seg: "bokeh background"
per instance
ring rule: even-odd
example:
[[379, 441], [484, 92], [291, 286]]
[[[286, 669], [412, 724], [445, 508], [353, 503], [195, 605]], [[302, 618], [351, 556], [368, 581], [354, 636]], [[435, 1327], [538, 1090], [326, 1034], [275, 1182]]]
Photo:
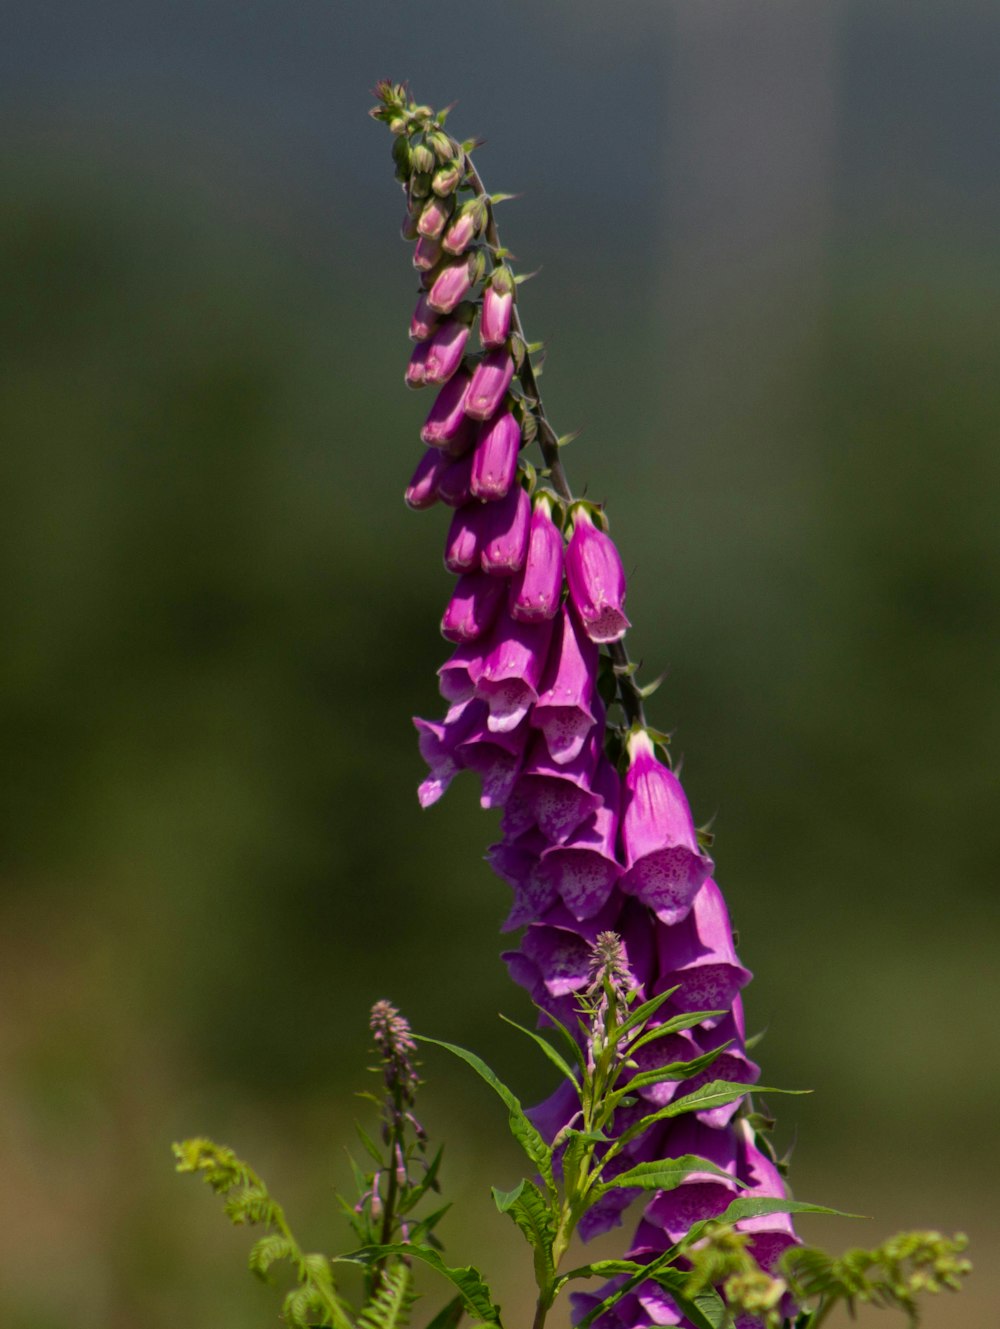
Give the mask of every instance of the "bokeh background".
[[[498, 958], [507, 891], [481, 860], [494, 828], [466, 786], [423, 815], [413, 794], [421, 772], [409, 716], [436, 713], [443, 515], [407, 513], [401, 501], [426, 403], [402, 389], [412, 279], [384, 129], [365, 118], [377, 77], [408, 78], [421, 100], [459, 103], [452, 126], [489, 139], [478, 160], [491, 188], [524, 192], [501, 216], [522, 270], [544, 270], [521, 294], [529, 335], [549, 341], [544, 388], [556, 428], [585, 430], [566, 456], [576, 487], [607, 503], [631, 577], [632, 653], [668, 676], [651, 709], [675, 739], [698, 820], [716, 816], [717, 862], [754, 981], [747, 1000], [768, 1082], [816, 1089], [780, 1107], [779, 1145], [795, 1143], [796, 1194], [873, 1216], [873, 1223], [806, 1222], [806, 1235], [839, 1249], [908, 1225], [968, 1230], [980, 1266], [962, 1299], [929, 1306], [927, 1329], [996, 1323], [998, 1038], [997, 903], [1000, 616], [998, 296], [1000, 10], [986, 2], [585, 0], [430, 7], [379, 0], [14, 0], [0, 9], [0, 426], [3, 476], [0, 827], [0, 1320], [11, 1329], [241, 1328], [275, 1321], [279, 1300], [244, 1273], [248, 1233], [230, 1231], [207, 1191], [172, 1174], [171, 1139], [208, 1132], [255, 1161], [314, 1248], [340, 1240], [334, 1200], [365, 1076], [367, 1007], [389, 995], [421, 1030], [478, 1047], [531, 1102], [551, 1082], [496, 1013], [529, 1016]], [[449, 1253], [487, 1267], [517, 1325], [529, 1295], [515, 1235], [493, 1211], [487, 1187], [519, 1176], [496, 1104], [440, 1056], [427, 1057], [426, 1123], [448, 1141]]]

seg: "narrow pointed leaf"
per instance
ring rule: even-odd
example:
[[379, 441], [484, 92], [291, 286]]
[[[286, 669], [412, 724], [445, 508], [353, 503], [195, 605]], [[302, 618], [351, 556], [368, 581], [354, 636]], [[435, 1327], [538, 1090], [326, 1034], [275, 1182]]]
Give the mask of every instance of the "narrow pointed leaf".
[[541, 1135], [526, 1116], [518, 1098], [496, 1075], [482, 1059], [465, 1049], [441, 1040], [417, 1035], [419, 1041], [442, 1047], [470, 1065], [503, 1101], [508, 1110], [510, 1131], [530, 1160], [539, 1169], [551, 1192], [555, 1193], [555, 1186], [552, 1170], [552, 1151], [545, 1143]]
[[456, 1329], [465, 1311], [465, 1301], [460, 1294], [444, 1306], [425, 1328], [428, 1329]]
[[598, 1187], [597, 1195], [602, 1195], [613, 1189], [628, 1188], [637, 1188], [645, 1190], [672, 1190], [685, 1181], [691, 1174], [707, 1172], [732, 1180], [731, 1176], [723, 1169], [696, 1155], [687, 1154], [676, 1158], [641, 1163]]
[[685, 1295], [684, 1290], [688, 1275], [684, 1272], [674, 1269], [667, 1269], [654, 1276], [654, 1281], [668, 1292], [680, 1311], [695, 1329], [729, 1329], [733, 1321], [722, 1299], [715, 1289], [707, 1288], [692, 1296]]
[[577, 1084], [576, 1076], [559, 1052], [543, 1037], [501, 1014], [499, 1018], [531, 1039], [560, 1071], [563, 1076], [573, 1084]]
[[499, 1211], [508, 1215], [525, 1237], [532, 1248], [537, 1281], [540, 1287], [548, 1286], [554, 1274], [554, 1265], [552, 1247], [556, 1232], [556, 1220], [543, 1194], [533, 1182], [523, 1179], [513, 1191], [505, 1192], [493, 1187], [493, 1197]]

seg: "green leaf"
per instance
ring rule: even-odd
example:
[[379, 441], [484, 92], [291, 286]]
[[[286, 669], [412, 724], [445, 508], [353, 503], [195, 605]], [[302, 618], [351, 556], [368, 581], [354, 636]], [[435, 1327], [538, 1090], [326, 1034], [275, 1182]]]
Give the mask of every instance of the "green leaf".
[[631, 1274], [645, 1270], [645, 1266], [635, 1261], [617, 1259], [609, 1259], [596, 1261], [569, 1271], [563, 1275], [561, 1281], [567, 1281], [578, 1278], [602, 1277], [606, 1278], [622, 1274]]
[[676, 1016], [646, 1031], [629, 1045], [629, 1055], [659, 1038], [681, 1032], [700, 1024], [707, 1019], [716, 1017], [726, 1013], [719, 1011], [712, 1012], [699, 1012], [687, 1013]]
[[399, 1213], [404, 1214], [410, 1211], [422, 1198], [429, 1190], [434, 1189], [443, 1154], [443, 1144], [437, 1150], [420, 1182], [408, 1190], [399, 1207]]
[[577, 1082], [576, 1075], [558, 1051], [543, 1037], [501, 1014], [500, 1019], [528, 1037], [537, 1044], [550, 1061], [558, 1068], [563, 1076], [576, 1086]]
[[721, 1215], [714, 1219], [704, 1220], [694, 1224], [679, 1245], [688, 1246], [701, 1238], [709, 1224], [734, 1224], [744, 1219], [777, 1213], [814, 1213], [858, 1219], [865, 1216], [786, 1198], [745, 1196], [734, 1200]]
[[680, 1081], [692, 1078], [713, 1063], [735, 1040], [729, 1040], [720, 1047], [684, 1062], [672, 1062], [634, 1076], [622, 1092], [630, 1092], [666, 1081]]
[[641, 1163], [607, 1182], [600, 1184], [596, 1192], [597, 1197], [613, 1189], [636, 1188], [647, 1190], [672, 1190], [684, 1182], [691, 1174], [706, 1172], [732, 1179], [725, 1170], [696, 1155], [688, 1154], [675, 1158]]
[[677, 991], [680, 985], [675, 985], [643, 1003], [632, 1012], [618, 1027], [614, 1034], [614, 1039], [618, 1041], [632, 1030], [646, 1023], [659, 1008], [671, 995]]
[[537, 1281], [540, 1288], [548, 1286], [555, 1273], [552, 1248], [556, 1233], [556, 1219], [541, 1191], [533, 1182], [524, 1178], [512, 1191], [504, 1192], [495, 1187], [492, 1192], [498, 1210], [511, 1218], [532, 1247]]
[[396, 1255], [419, 1260], [435, 1270], [456, 1288], [469, 1312], [479, 1320], [497, 1326], [501, 1326], [500, 1309], [493, 1301], [491, 1289], [474, 1266], [450, 1267], [445, 1264], [438, 1252], [432, 1248], [405, 1243], [372, 1245], [346, 1255], [335, 1257], [335, 1261], [359, 1264], [367, 1266], [390, 1255]]
[[477, 1055], [456, 1045], [425, 1036], [415, 1035], [419, 1041], [442, 1047], [470, 1065], [501, 1099], [508, 1109], [510, 1131], [531, 1162], [537, 1167], [552, 1194], [556, 1193], [552, 1167], [552, 1150], [545, 1143], [542, 1137], [526, 1116], [518, 1098]]
[[698, 1329], [729, 1329], [732, 1321], [724, 1302], [714, 1288], [705, 1289], [692, 1296], [686, 1295], [684, 1290], [688, 1274], [671, 1267], [653, 1275], [654, 1281], [666, 1290], [675, 1302], [679, 1311]]

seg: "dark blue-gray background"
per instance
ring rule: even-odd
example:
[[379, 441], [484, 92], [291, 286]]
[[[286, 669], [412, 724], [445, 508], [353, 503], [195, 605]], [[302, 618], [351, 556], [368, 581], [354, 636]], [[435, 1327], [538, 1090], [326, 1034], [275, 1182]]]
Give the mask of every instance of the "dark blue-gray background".
[[[205, 1130], [252, 1155], [301, 1219], [308, 1246], [335, 1245], [332, 1193], [364, 1074], [367, 1005], [389, 995], [428, 1033], [476, 1044], [530, 1100], [549, 1083], [494, 1013], [526, 1014], [498, 959], [506, 890], [480, 861], [494, 828], [466, 787], [424, 815], [413, 797], [421, 771], [408, 716], [435, 713], [436, 619], [449, 590], [439, 557], [444, 518], [402, 508], [425, 404], [401, 388], [412, 283], [385, 131], [364, 116], [376, 78], [408, 78], [421, 100], [458, 103], [451, 125], [489, 140], [477, 158], [490, 187], [523, 193], [500, 217], [522, 270], [542, 269], [521, 295], [529, 336], [547, 340], [545, 398], [559, 430], [585, 430], [566, 455], [575, 486], [606, 502], [631, 578], [632, 646], [648, 677], [670, 670], [651, 711], [674, 736], [698, 820], [716, 815], [718, 868], [755, 981], [747, 1001], [768, 1083], [815, 1087], [815, 1096], [782, 1103], [779, 1142], [796, 1137], [796, 1194], [876, 1216], [875, 1224], [807, 1229], [830, 1246], [872, 1242], [895, 1226], [968, 1227], [983, 1268], [966, 1303], [931, 1305], [926, 1325], [990, 1323], [997, 1038], [998, 458], [999, 15], [993, 5], [685, 0], [619, 4], [139, 3], [7, 4], [0, 8], [0, 416], [3, 473], [0, 845], [3, 1319], [13, 1327], [266, 1323], [276, 1306], [240, 1270], [246, 1234], [229, 1232], [209, 1198], [170, 1174], [169, 1139]], [[486, 1192], [517, 1177], [494, 1105], [434, 1057], [424, 1115], [451, 1140], [447, 1177], [460, 1217], [444, 1231], [454, 1258], [494, 1267], [514, 1324], [525, 1307], [524, 1267]]]

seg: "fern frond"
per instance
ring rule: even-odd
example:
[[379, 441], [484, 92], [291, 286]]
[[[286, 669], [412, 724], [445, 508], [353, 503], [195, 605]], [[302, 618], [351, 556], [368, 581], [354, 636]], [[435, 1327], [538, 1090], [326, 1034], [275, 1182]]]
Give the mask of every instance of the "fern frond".
[[378, 1291], [372, 1299], [361, 1311], [357, 1320], [358, 1329], [405, 1329], [416, 1297], [409, 1268], [402, 1261], [391, 1265], [383, 1270]]

